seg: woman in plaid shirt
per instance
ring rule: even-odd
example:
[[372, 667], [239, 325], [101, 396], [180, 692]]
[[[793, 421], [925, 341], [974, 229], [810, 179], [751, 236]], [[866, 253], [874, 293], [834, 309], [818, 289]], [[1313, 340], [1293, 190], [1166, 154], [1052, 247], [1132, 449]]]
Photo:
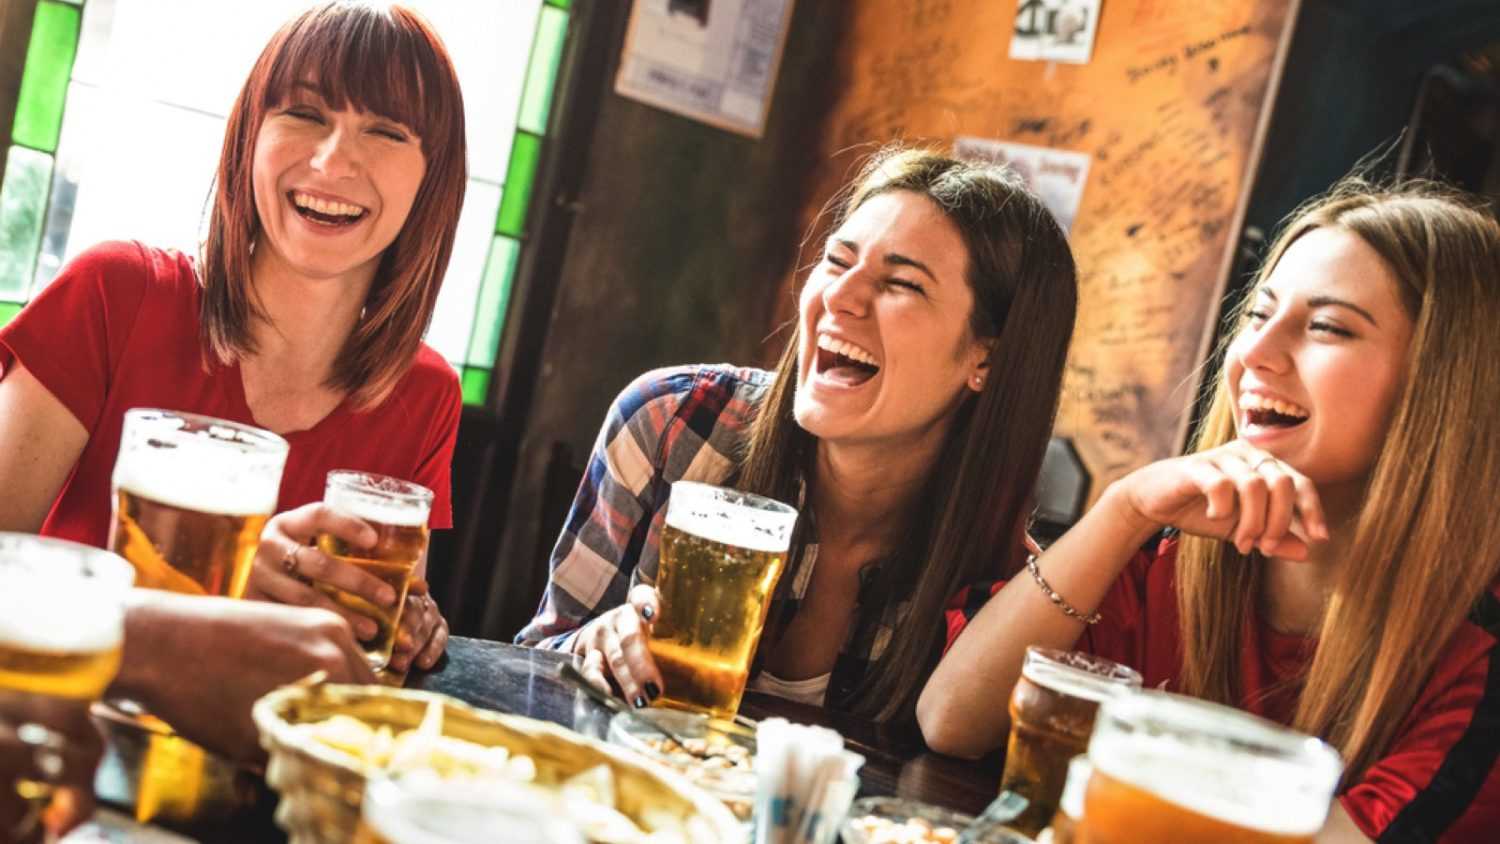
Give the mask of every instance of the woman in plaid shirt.
[[1010, 574], [1021, 564], [1028, 505], [1054, 418], [1077, 298], [1075, 267], [1064, 232], [1013, 172], [923, 151], [890, 149], [875, 156], [841, 197], [836, 228], [801, 293], [797, 326], [775, 372], [719, 366], [682, 367], [646, 373], [627, 388], [612, 406], [551, 562], [551, 577], [538, 613], [517, 641], [579, 653], [590, 676], [603, 687], [611, 677], [626, 699], [641, 708], [664, 691], [645, 642], [654, 613], [658, 541], [671, 483], [681, 479], [726, 484], [796, 504], [803, 515], [759, 647], [751, 688], [884, 720], [908, 719], [944, 642], [944, 606], [965, 585]]

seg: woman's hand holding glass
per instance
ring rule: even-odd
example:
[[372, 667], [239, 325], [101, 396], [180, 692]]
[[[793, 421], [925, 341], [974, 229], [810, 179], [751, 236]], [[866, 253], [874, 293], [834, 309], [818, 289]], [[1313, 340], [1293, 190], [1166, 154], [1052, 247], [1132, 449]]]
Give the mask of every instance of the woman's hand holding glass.
[[[319, 536], [334, 537], [354, 549], [369, 549], [377, 543], [377, 532], [368, 522], [337, 510], [320, 501], [278, 514], [270, 520], [263, 532], [244, 597], [329, 610], [346, 619], [358, 640], [369, 643], [382, 632], [377, 617], [349, 606], [353, 602], [337, 600], [319, 585], [339, 590], [368, 604], [374, 612], [394, 613], [402, 597], [389, 583], [350, 563], [324, 552], [315, 544]], [[425, 581], [415, 580], [418, 585], [407, 593], [389, 666], [400, 673], [413, 664], [423, 669], [431, 668], [444, 653], [448, 637], [448, 626], [433, 598], [427, 593]]]
[[392, 587], [370, 574], [320, 551], [313, 543], [318, 534], [332, 534], [355, 547], [367, 548], [377, 540], [374, 529], [360, 519], [340, 513], [319, 501], [278, 514], [269, 521], [263, 531], [244, 597], [298, 606], [326, 609], [343, 617], [361, 642], [373, 638], [379, 630], [375, 620], [345, 607], [316, 587], [315, 583], [326, 584], [359, 597], [378, 607], [393, 608], [398, 598]]
[[1222, 539], [1235, 545], [1242, 555], [1258, 549], [1262, 554], [1304, 560], [1312, 544], [1328, 540], [1329, 534], [1320, 499], [1313, 482], [1286, 463], [1238, 439], [1220, 447], [1187, 456], [1156, 462], [1133, 472], [1118, 482], [1118, 492], [1149, 533], [1168, 525], [1189, 534]]
[[582, 674], [600, 688], [615, 693], [612, 682], [622, 697], [640, 709], [661, 695], [664, 682], [647, 646], [652, 624], [659, 611], [659, 598], [654, 586], [639, 584], [632, 588], [627, 603], [609, 610], [580, 629], [574, 641], [573, 652], [583, 658]]

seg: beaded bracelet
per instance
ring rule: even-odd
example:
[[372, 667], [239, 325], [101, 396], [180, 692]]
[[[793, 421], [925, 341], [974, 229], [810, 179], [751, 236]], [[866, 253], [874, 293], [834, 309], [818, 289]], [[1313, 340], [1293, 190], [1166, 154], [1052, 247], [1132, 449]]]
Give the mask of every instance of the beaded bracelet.
[[1028, 555], [1026, 564], [1029, 572], [1045, 596], [1067, 616], [1080, 620], [1089, 625], [1097, 624], [1102, 618], [1097, 611], [1085, 615], [1077, 610], [1049, 585], [1040, 572], [1036, 555]]

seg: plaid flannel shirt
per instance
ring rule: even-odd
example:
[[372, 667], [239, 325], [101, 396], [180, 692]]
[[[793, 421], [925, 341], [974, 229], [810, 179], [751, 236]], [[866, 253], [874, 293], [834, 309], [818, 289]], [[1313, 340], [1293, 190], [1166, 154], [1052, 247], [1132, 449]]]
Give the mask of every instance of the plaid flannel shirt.
[[[725, 365], [697, 365], [656, 370], [639, 377], [618, 396], [609, 411], [562, 532], [550, 558], [550, 577], [536, 617], [515, 637], [518, 643], [560, 650], [569, 649], [579, 628], [604, 612], [626, 602], [629, 589], [637, 583], [655, 583], [660, 537], [671, 483], [682, 479], [722, 485], [731, 478], [740, 448], [759, 405], [774, 380], [773, 372]], [[863, 569], [856, 618], [833, 669], [826, 702], [844, 707], [870, 664], [881, 655], [895, 626], [904, 620], [909, 603], [874, 594], [876, 564]], [[802, 524], [768, 612], [766, 635], [772, 638], [796, 613], [817, 561], [816, 528]]]

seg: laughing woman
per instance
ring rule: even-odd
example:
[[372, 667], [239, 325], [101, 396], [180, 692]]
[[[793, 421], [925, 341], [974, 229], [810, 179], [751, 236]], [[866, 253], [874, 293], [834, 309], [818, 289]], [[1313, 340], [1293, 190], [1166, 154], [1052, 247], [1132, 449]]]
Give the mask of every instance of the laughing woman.
[[[1489, 842], [1500, 824], [1500, 600], [1500, 537], [1487, 496], [1500, 487], [1500, 383], [1493, 365], [1500, 355], [1500, 228], [1487, 212], [1448, 192], [1424, 184], [1379, 190], [1352, 181], [1299, 214], [1278, 238], [1227, 348], [1222, 379], [1194, 454], [1146, 466], [1111, 485], [1085, 517], [1037, 561], [1037, 568], [999, 589], [958, 636], [922, 694], [917, 713], [930, 744], [944, 751], [976, 756], [1003, 743], [1008, 726], [1005, 706], [1027, 646], [1077, 647], [1138, 668], [1146, 683], [1246, 709], [1329, 741], [1345, 757], [1345, 779], [1321, 842], [1404, 841]], [[1162, 528], [1176, 528], [1174, 537], [1135, 551]]]
[[802, 519], [761, 640], [750, 688], [882, 719], [908, 719], [944, 638], [944, 605], [963, 585], [1014, 570], [1021, 561], [1028, 505], [1053, 421], [1076, 304], [1076, 270], [1063, 233], [1043, 206], [1008, 172], [918, 151], [889, 151], [871, 160], [843, 198], [836, 229], [801, 292], [797, 327], [776, 372], [706, 365], [649, 372], [626, 389], [611, 408], [552, 560], [552, 575], [538, 614], [517, 640], [578, 653], [597, 684], [612, 678], [627, 700], [641, 707], [665, 690], [643, 639], [654, 615], [658, 544], [671, 482], [682, 479], [724, 484], [800, 505]]
[[[436, 491], [431, 527], [450, 527], [449, 471], [462, 399], [454, 372], [423, 340], [453, 244], [467, 176], [462, 98], [448, 54], [426, 21], [398, 6], [330, 1], [284, 25], [262, 52], [229, 115], [202, 258], [134, 243], [106, 243], [83, 252], [0, 333], [0, 490], [0, 529], [43, 533], [103, 546], [111, 516], [110, 480], [125, 410], [142, 405], [203, 414], [275, 430], [291, 443], [277, 510], [296, 508], [271, 521], [257, 559], [251, 596], [339, 611], [361, 635], [373, 635], [374, 622], [347, 612], [302, 580], [314, 575], [388, 605], [396, 600], [381, 582], [302, 545], [318, 530], [331, 530], [359, 543], [362, 526], [339, 521], [319, 505], [327, 470], [352, 468], [409, 478]], [[428, 666], [440, 656], [447, 630], [430, 597], [413, 597], [402, 621], [407, 633], [398, 668], [414, 657]]]

